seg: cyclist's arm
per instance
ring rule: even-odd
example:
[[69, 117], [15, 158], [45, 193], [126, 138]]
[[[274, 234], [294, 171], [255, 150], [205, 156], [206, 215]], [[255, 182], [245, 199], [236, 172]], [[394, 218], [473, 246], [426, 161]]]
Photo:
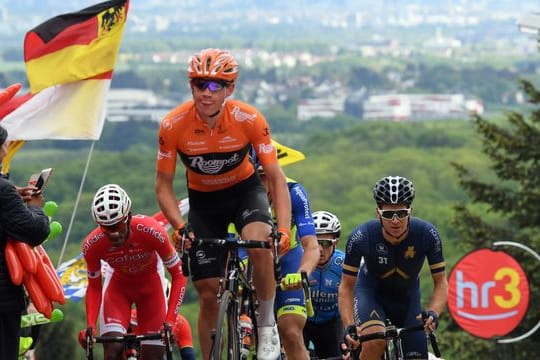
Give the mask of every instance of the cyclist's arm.
[[278, 228], [283, 229], [291, 229], [291, 203], [288, 186], [287, 185], [286, 178], [281, 168], [277, 162], [267, 165], [262, 164], [264, 171], [269, 183], [269, 190], [276, 216], [277, 224]]
[[339, 286], [338, 295], [338, 305], [340, 314], [342, 321], [344, 327], [355, 324], [353, 312], [354, 284], [355, 286], [356, 278], [357, 277], [343, 273], [341, 278], [341, 282]]
[[164, 263], [171, 276], [171, 290], [168, 302], [168, 307], [166, 321], [171, 325], [175, 323], [176, 317], [176, 313], [179, 309], [183, 301], [187, 280], [182, 271], [181, 262], [177, 253], [173, 249], [173, 254], [168, 259], [164, 259]]
[[434, 287], [430, 302], [429, 308], [435, 311], [439, 316], [444, 309], [446, 305], [448, 292], [448, 283], [446, 274], [443, 270], [442, 272], [432, 273], [432, 278], [434, 283]]
[[160, 208], [163, 213], [171, 225], [173, 229], [179, 229], [185, 222], [178, 208], [178, 200], [173, 187], [174, 173], [166, 173], [159, 171], [157, 171], [155, 188], [157, 200]]
[[95, 329], [100, 308], [102, 299], [102, 284], [100, 272], [99, 270], [96, 275], [91, 276], [89, 271], [88, 281], [88, 285], [85, 296], [86, 308], [87, 327], [91, 327]]
[[297, 271], [298, 272], [306, 271], [307, 275], [310, 275], [317, 265], [320, 257], [320, 251], [317, 240], [314, 222], [312, 215], [310, 200], [306, 190], [304, 188], [300, 183], [296, 183], [289, 188], [291, 203], [291, 208], [292, 216], [296, 225], [297, 234], [299, 238], [304, 251], [300, 265]]
[[310, 275], [317, 265], [320, 257], [320, 250], [318, 245], [316, 236], [312, 235], [306, 235], [302, 236], [300, 240], [304, 251], [299, 268], [297, 272], [307, 271], [305, 272]]

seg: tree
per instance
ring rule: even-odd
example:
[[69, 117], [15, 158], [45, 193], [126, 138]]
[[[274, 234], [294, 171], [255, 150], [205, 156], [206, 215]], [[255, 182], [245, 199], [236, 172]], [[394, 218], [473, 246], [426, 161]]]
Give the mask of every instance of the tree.
[[[540, 93], [529, 81], [521, 80], [520, 86], [528, 98], [531, 109], [529, 116], [514, 111], [508, 112], [503, 123], [496, 124], [477, 116], [472, 119], [477, 132], [482, 138], [482, 150], [490, 160], [491, 167], [498, 181], [494, 183], [488, 183], [476, 178], [472, 171], [456, 162], [451, 163], [458, 172], [459, 184], [472, 198], [475, 209], [462, 204], [455, 207], [456, 215], [454, 222], [457, 230], [461, 235], [460, 240], [466, 248], [489, 247], [494, 241], [505, 240], [513, 240], [536, 250], [540, 249], [540, 146]], [[523, 321], [513, 333], [517, 336], [533, 328], [540, 318], [540, 289], [533, 287], [540, 282], [538, 262], [530, 256], [513, 250], [508, 251], [519, 260], [527, 274], [531, 288], [529, 309]], [[473, 358], [498, 358], [512, 353], [512, 358], [539, 358], [540, 348], [536, 345], [540, 338], [539, 331], [525, 340], [516, 343], [488, 347], [480, 346], [468, 346], [469, 351], [478, 350], [476, 354], [467, 354]], [[484, 217], [476, 215], [475, 210], [484, 210]], [[458, 346], [457, 335], [454, 345]], [[479, 341], [471, 340], [471, 344]]]

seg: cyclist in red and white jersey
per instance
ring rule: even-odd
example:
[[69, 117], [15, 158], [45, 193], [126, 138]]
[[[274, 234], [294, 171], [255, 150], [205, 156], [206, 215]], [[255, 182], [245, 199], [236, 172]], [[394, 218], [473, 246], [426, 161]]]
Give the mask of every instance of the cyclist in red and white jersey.
[[[92, 216], [99, 226], [86, 237], [82, 245], [82, 252], [87, 265], [88, 277], [88, 288], [86, 294], [86, 305], [87, 327], [95, 328], [99, 315], [100, 319], [100, 335], [118, 336], [126, 333], [129, 325], [132, 303], [138, 308], [138, 324], [140, 333], [159, 332], [165, 322], [171, 325], [176, 321], [176, 311], [182, 302], [186, 283], [181, 267], [181, 262], [177, 253], [170, 242], [168, 234], [161, 224], [151, 217], [131, 214], [131, 201], [127, 193], [117, 184], [108, 184], [98, 190], [92, 202]], [[164, 348], [159, 340], [143, 342], [142, 354], [145, 359], [162, 359]], [[167, 305], [163, 287], [163, 279], [159, 270], [160, 262], [158, 258], [162, 260], [172, 279], [171, 293]], [[122, 344], [114, 343], [105, 343], [104, 348], [105, 359], [119, 359], [122, 352]], [[107, 262], [112, 274], [102, 286], [101, 261]], [[84, 338], [85, 329], [79, 335], [79, 339]]]

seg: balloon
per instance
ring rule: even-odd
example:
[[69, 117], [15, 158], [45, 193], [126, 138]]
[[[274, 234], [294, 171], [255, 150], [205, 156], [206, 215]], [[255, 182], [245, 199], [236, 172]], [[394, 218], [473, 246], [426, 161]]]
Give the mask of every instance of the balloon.
[[6, 244], [5, 251], [4, 251], [8, 269], [10, 276], [12, 282], [16, 285], [21, 285], [23, 280], [24, 269], [12, 244], [10, 240]]
[[47, 238], [47, 240], [52, 239], [58, 236], [62, 233], [63, 229], [61, 224], [57, 221], [52, 221], [50, 224], [50, 232]]
[[48, 216], [50, 217], [54, 217], [55, 213], [56, 214], [58, 207], [57, 203], [53, 201], [48, 201], [44, 204], [43, 209], [44, 213]]
[[23, 281], [24, 285], [33, 304], [37, 310], [39, 312], [46, 316], [49, 320], [52, 315], [53, 307], [52, 303], [47, 297], [34, 276], [32, 274], [26, 273]]
[[14, 248], [23, 267], [24, 271], [34, 274], [37, 270], [37, 256], [32, 247], [26, 243], [12, 240], [8, 239], [12, 244]]

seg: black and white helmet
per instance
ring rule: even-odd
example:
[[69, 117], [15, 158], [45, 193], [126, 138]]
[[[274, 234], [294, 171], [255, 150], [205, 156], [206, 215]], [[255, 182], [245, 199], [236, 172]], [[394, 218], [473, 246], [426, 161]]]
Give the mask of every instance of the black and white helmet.
[[410, 207], [414, 199], [415, 193], [413, 183], [405, 177], [397, 176], [388, 176], [382, 178], [377, 182], [373, 191], [374, 198], [379, 207], [384, 204], [405, 204]]
[[96, 193], [92, 202], [92, 215], [96, 223], [101, 226], [111, 226], [116, 224], [125, 219], [131, 211], [131, 200], [127, 194], [119, 185], [113, 184], [108, 184], [101, 187]]
[[326, 211], [317, 211], [312, 214], [314, 222], [316, 233], [317, 235], [324, 234], [335, 234], [336, 238], [339, 238], [341, 233], [341, 225], [338, 217], [330, 212]]

